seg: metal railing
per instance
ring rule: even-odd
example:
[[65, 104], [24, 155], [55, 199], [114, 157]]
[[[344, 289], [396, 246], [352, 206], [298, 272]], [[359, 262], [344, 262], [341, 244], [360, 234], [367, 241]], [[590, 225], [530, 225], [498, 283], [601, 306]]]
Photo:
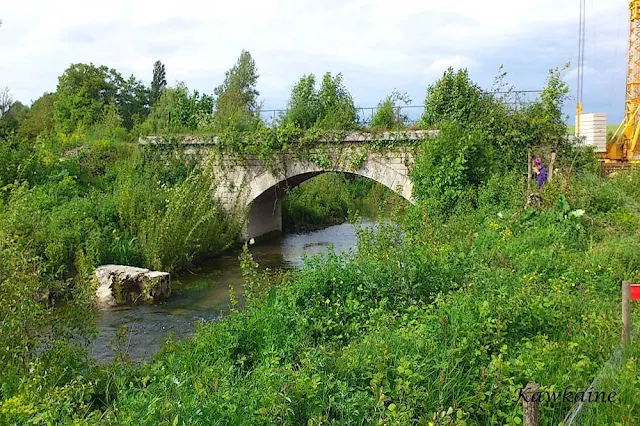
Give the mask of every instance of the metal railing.
[[[542, 90], [519, 90], [517, 91], [503, 91], [483, 92], [482, 95], [489, 95], [513, 109], [519, 109], [535, 103]], [[420, 119], [424, 111], [424, 105], [400, 105], [394, 107], [396, 117], [408, 126], [416, 124]], [[260, 111], [260, 115], [263, 121], [268, 125], [273, 125], [278, 123], [289, 109], [265, 109]], [[358, 123], [365, 126], [369, 124], [381, 106], [375, 106], [373, 107], [356, 107], [356, 111]]]
[[[597, 388], [605, 376], [610, 375], [614, 376], [618, 374], [623, 362], [623, 355], [622, 357], [623, 348], [620, 343], [613, 352], [610, 358], [603, 366], [586, 391], [585, 394], [592, 391]], [[587, 424], [592, 424], [589, 421], [589, 415], [590, 411], [593, 407], [589, 404], [585, 405], [585, 401], [581, 400], [573, 405], [565, 417], [562, 424], [568, 426]], [[631, 334], [631, 338], [635, 339], [638, 333], [640, 326], [636, 326]]]

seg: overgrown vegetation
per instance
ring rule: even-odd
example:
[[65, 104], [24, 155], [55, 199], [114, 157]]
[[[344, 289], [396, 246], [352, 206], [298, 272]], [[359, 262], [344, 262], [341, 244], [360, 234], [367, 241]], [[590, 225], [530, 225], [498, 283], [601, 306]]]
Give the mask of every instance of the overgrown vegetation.
[[397, 130], [405, 128], [409, 117], [400, 112], [400, 105], [409, 105], [411, 101], [406, 94], [402, 94], [396, 90], [395, 90], [377, 105], [378, 107], [369, 124], [372, 130]]
[[[16, 421], [27, 420], [31, 409], [56, 422], [75, 412], [93, 422], [151, 424], [176, 421], [191, 424], [266, 424], [275, 421], [282, 424], [328, 423], [349, 424], [356, 422], [460, 424], [518, 424], [522, 405], [514, 403], [521, 386], [534, 379], [546, 390], [584, 390], [608, 358], [619, 339], [619, 281], [638, 278], [638, 217], [626, 208], [640, 201], [629, 189], [640, 183], [638, 173], [594, 185], [593, 176], [556, 181], [544, 189], [545, 208], [522, 210], [521, 178], [516, 175], [491, 180], [478, 190], [479, 208], [460, 203], [446, 220], [422, 220], [419, 207], [410, 213], [404, 238], [392, 227], [382, 227], [378, 232], [361, 230], [357, 254], [310, 259], [300, 273], [288, 276], [277, 285], [257, 271], [253, 262], [243, 262], [248, 285], [268, 291], [248, 291], [247, 309], [220, 322], [201, 326], [193, 340], [169, 342], [155, 361], [137, 368], [118, 366], [111, 379], [100, 375], [99, 369], [84, 376], [98, 378], [89, 389], [87, 379], [71, 386], [85, 390], [91, 403], [83, 406], [75, 397], [61, 400], [55, 394], [22, 390], [2, 406]], [[542, 424], [558, 424], [573, 404], [564, 402], [542, 404]], [[611, 418], [635, 418], [639, 408], [633, 397], [606, 408]], [[630, 358], [621, 378], [627, 387], [638, 380], [637, 359]]]
[[[164, 86], [164, 67], [156, 63], [153, 90], [147, 90], [134, 78], [125, 81], [109, 68], [74, 64], [61, 78], [58, 90], [28, 107], [14, 103], [2, 111], [0, 154], [0, 364], [0, 424], [410, 424], [520, 424], [522, 411], [519, 390], [532, 379], [545, 391], [584, 390], [597, 375], [620, 338], [620, 281], [640, 279], [640, 172], [629, 171], [601, 180], [594, 154], [568, 145], [560, 111], [567, 92], [560, 69], [551, 71], [545, 91], [537, 102], [517, 108], [481, 91], [463, 71], [448, 70], [428, 91], [422, 125], [440, 127], [441, 135], [418, 146], [412, 177], [417, 204], [398, 217], [397, 224], [359, 230], [357, 252], [308, 259], [301, 271], [278, 275], [261, 272], [246, 249], [240, 258], [246, 289], [246, 307], [222, 321], [199, 325], [195, 337], [179, 342], [169, 340], [154, 361], [135, 367], [121, 355], [111, 364], [97, 366], [68, 336], [90, 336], [93, 267], [107, 262], [177, 270], [205, 255], [225, 250], [238, 230], [211, 199], [215, 182], [208, 169], [176, 152], [145, 151], [129, 141], [143, 133], [216, 133], [221, 139], [220, 150], [269, 158], [281, 151], [302, 152], [328, 134], [358, 128], [353, 101], [339, 76], [325, 75], [317, 91], [314, 76], [305, 76], [293, 89], [289, 112], [272, 128], [259, 120], [256, 65], [245, 51], [212, 96]], [[345, 186], [343, 176], [327, 174], [297, 188], [285, 202], [285, 218], [302, 215], [309, 223], [346, 216], [355, 197], [373, 190], [360, 179]], [[621, 389], [616, 403], [590, 411], [587, 424], [629, 423], [640, 417], [637, 341], [619, 369], [606, 370], [606, 383]], [[541, 188], [541, 207], [527, 207], [525, 172], [528, 150], [546, 159], [552, 150], [559, 154], [554, 179]], [[379, 130], [404, 128], [394, 113], [393, 96], [381, 102], [380, 114], [371, 125]], [[542, 403], [542, 425], [560, 424], [572, 402]]]
[[339, 173], [327, 173], [305, 182], [288, 192], [283, 201], [282, 210], [284, 230], [295, 231], [307, 230], [346, 222], [350, 214], [358, 214], [371, 218], [389, 216], [399, 208], [406, 208], [408, 202], [381, 184], [367, 178]]
[[[81, 359], [68, 339], [91, 335], [95, 314], [91, 308], [95, 291], [92, 272], [97, 265], [112, 263], [175, 271], [187, 266], [200, 256], [220, 253], [236, 241], [238, 225], [222, 214], [212, 197], [214, 181], [206, 170], [171, 152], [165, 154], [142, 151], [131, 143], [105, 140], [87, 141], [78, 134], [71, 137], [51, 137], [41, 134], [36, 141], [21, 138], [19, 130], [0, 144], [0, 277], [0, 316], [2, 323], [0, 342], [0, 362], [3, 371], [0, 389], [2, 400], [6, 399], [25, 377], [40, 377], [45, 384], [44, 371], [51, 372], [51, 380], [63, 380]], [[62, 363], [60, 370], [52, 371], [55, 363]]]

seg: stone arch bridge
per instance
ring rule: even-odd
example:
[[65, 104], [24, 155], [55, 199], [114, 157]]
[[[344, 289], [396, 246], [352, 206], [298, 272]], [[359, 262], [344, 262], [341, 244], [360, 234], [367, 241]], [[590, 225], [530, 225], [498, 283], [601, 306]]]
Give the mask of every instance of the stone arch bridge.
[[[255, 238], [282, 231], [282, 200], [287, 192], [303, 182], [326, 172], [340, 172], [358, 175], [377, 181], [414, 204], [413, 187], [409, 174], [414, 162], [414, 141], [437, 135], [437, 131], [410, 131], [405, 132], [387, 132], [375, 135], [358, 132], [347, 133], [341, 143], [308, 149], [302, 154], [280, 153], [265, 161], [249, 154], [243, 158], [230, 154], [212, 157], [211, 162], [217, 184], [214, 196], [228, 213], [244, 217], [244, 239]], [[187, 154], [206, 157], [206, 153], [217, 142], [216, 138], [208, 141], [196, 136], [184, 137], [181, 145]], [[140, 138], [142, 145], [159, 145], [164, 143], [157, 137]], [[384, 142], [394, 142], [394, 148], [384, 149], [375, 148], [373, 141]]]

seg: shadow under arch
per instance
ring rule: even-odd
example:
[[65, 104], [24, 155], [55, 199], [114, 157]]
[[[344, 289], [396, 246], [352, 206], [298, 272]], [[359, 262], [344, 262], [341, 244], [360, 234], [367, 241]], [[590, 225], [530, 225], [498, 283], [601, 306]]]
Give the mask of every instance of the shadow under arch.
[[282, 232], [282, 200], [290, 190], [306, 181], [322, 174], [335, 172], [361, 176], [376, 181], [404, 198], [410, 203], [415, 204], [412, 194], [413, 185], [409, 177], [382, 163], [373, 165], [367, 164], [359, 170], [343, 170], [339, 168], [308, 170], [292, 170], [287, 172], [284, 177], [277, 177], [270, 174], [256, 178], [249, 185], [249, 194], [246, 205], [247, 212], [246, 239], [257, 238]]

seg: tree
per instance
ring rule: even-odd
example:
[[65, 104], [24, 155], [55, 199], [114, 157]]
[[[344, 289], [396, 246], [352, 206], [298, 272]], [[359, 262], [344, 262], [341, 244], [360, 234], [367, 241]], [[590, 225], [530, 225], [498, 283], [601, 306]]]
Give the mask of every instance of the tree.
[[54, 126], [57, 132], [70, 133], [81, 127], [88, 127], [102, 120], [108, 105], [115, 105], [122, 124], [127, 130], [131, 130], [135, 124], [144, 120], [148, 114], [149, 102], [149, 91], [146, 86], [132, 75], [126, 80], [114, 69], [110, 69], [103, 65], [98, 67], [92, 64], [73, 64], [60, 76], [54, 104]]
[[318, 95], [315, 86], [316, 81], [314, 74], [304, 75], [294, 86], [292, 90], [288, 105], [288, 109], [283, 118], [283, 123], [291, 123], [302, 129], [308, 129], [312, 127], [318, 119]]
[[0, 119], [0, 138], [7, 138], [9, 135], [18, 131], [20, 124], [28, 114], [29, 108], [20, 102], [18, 101], [14, 101], [4, 115]]
[[562, 68], [549, 69], [549, 74], [546, 81], [546, 85], [541, 94], [539, 101], [535, 103], [529, 108], [528, 113], [533, 121], [535, 137], [539, 144], [546, 145], [555, 149], [562, 149], [566, 148], [566, 118], [562, 112], [564, 103], [567, 99], [569, 91], [568, 86], [562, 77], [562, 72], [569, 68], [569, 63]]
[[115, 99], [115, 103], [123, 125], [127, 130], [131, 130], [136, 123], [141, 123], [147, 116], [149, 112], [149, 91], [142, 81], [136, 79], [132, 74], [129, 79], [125, 81], [121, 79], [116, 80], [119, 87]]
[[92, 136], [102, 139], [113, 140], [119, 140], [123, 141], [127, 139], [128, 133], [122, 120], [122, 116], [119, 112], [118, 107], [114, 104], [109, 104], [104, 107], [101, 118], [100, 120], [92, 125], [90, 131]]
[[191, 131], [197, 130], [201, 121], [205, 120], [212, 115], [214, 103], [212, 96], [201, 94], [196, 90], [190, 95], [187, 89], [176, 91], [176, 104], [171, 116], [171, 124], [174, 129], [185, 129]]
[[243, 50], [235, 65], [226, 72], [224, 82], [213, 91], [216, 96], [215, 106], [214, 127], [219, 131], [226, 129], [232, 129], [236, 131], [248, 131], [256, 128], [259, 121], [258, 106], [257, 100], [259, 93], [256, 88], [258, 76], [255, 62], [249, 52]]
[[[255, 62], [249, 52], [243, 50], [235, 65], [225, 73], [225, 81], [213, 91], [219, 100], [221, 98], [227, 102], [222, 105], [216, 105], [216, 109], [219, 110], [221, 106], [226, 106], [231, 105], [241, 107], [248, 111], [255, 111], [257, 108], [257, 100], [259, 93], [256, 88], [258, 76]], [[223, 96], [233, 92], [233, 96], [227, 97]], [[230, 97], [235, 99], [233, 103], [229, 102]]]
[[142, 131], [146, 133], [165, 133], [188, 132], [208, 127], [210, 121], [212, 116], [214, 101], [212, 96], [195, 91], [190, 94], [188, 89], [185, 85], [180, 83], [175, 88], [167, 88], [163, 91], [159, 100], [153, 105], [146, 121], [142, 127]]
[[357, 112], [352, 97], [344, 85], [342, 80], [343, 78], [341, 72], [334, 77], [330, 73], [326, 73], [323, 78], [318, 95], [318, 120], [317, 125], [324, 128], [347, 130], [355, 127], [357, 122]]
[[58, 132], [71, 133], [81, 126], [88, 126], [100, 120], [105, 106], [115, 102], [123, 79], [114, 69], [110, 69], [105, 66], [97, 66], [78, 63], [72, 65], [60, 76], [54, 104], [54, 127]]
[[460, 70], [456, 72], [450, 67], [438, 81], [427, 89], [427, 95], [425, 101], [425, 109], [421, 120], [423, 127], [437, 127], [443, 123], [452, 121], [464, 126], [468, 125], [482, 119], [486, 109], [486, 101], [483, 95], [483, 91], [470, 80], [467, 69]]
[[319, 91], [315, 86], [316, 80], [313, 74], [303, 76], [293, 87], [289, 102], [288, 109], [282, 119], [283, 123], [291, 123], [303, 129], [308, 129], [315, 126], [327, 129], [339, 129], [344, 130], [354, 128], [357, 121], [357, 114], [352, 97], [342, 82], [342, 73], [333, 77], [329, 72], [323, 76]]
[[13, 103], [13, 99], [10, 92], [8, 87], [5, 87], [0, 89], [0, 117], [2, 117], [9, 109]]
[[151, 105], [155, 104], [159, 99], [167, 85], [166, 79], [165, 66], [159, 60], [154, 63], [153, 73], [153, 77], [151, 85], [150, 101]]
[[154, 103], [150, 110], [150, 112], [143, 126], [143, 132], [154, 134], [163, 133], [171, 133], [173, 130], [171, 123], [172, 116], [177, 107], [178, 99], [178, 91], [181, 89], [173, 88], [166, 88], [162, 92], [158, 101]]
[[19, 134], [21, 138], [29, 140], [36, 139], [39, 135], [50, 134], [53, 130], [53, 106], [55, 99], [55, 93], [45, 93], [32, 104], [25, 118], [20, 124]]

